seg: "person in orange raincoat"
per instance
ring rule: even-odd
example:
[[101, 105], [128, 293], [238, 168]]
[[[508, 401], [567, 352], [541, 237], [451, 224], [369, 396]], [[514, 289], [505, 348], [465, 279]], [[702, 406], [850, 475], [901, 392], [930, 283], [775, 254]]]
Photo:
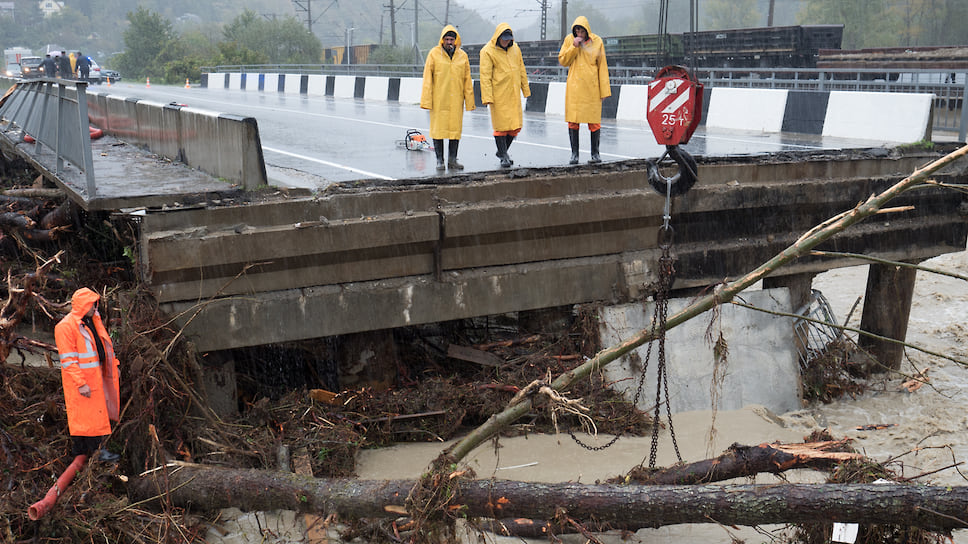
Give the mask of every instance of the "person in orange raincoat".
[[[99, 449], [103, 440], [111, 433], [111, 421], [118, 421], [120, 404], [119, 385], [119, 364], [115, 356], [112, 342], [102, 323], [96, 307], [101, 296], [87, 288], [82, 288], [73, 293], [71, 311], [55, 327], [55, 339], [59, 354], [69, 431], [72, 438], [72, 455], [91, 455]], [[119, 456], [102, 448], [98, 459], [109, 462], [117, 461]]]
[[427, 56], [423, 73], [421, 103], [421, 108], [430, 110], [430, 135], [433, 140], [437, 161], [437, 171], [444, 170], [443, 139], [449, 139], [447, 168], [460, 170], [464, 168], [457, 160], [458, 147], [462, 131], [463, 110], [471, 111], [475, 109], [474, 93], [468, 56], [461, 48], [461, 38], [455, 27], [447, 24], [442, 30], [438, 45], [431, 49]]
[[602, 101], [612, 95], [603, 40], [597, 35], [591, 32], [587, 18], [578, 16], [572, 26], [572, 33], [565, 37], [558, 55], [559, 64], [568, 68], [566, 90], [565, 117], [568, 124], [571, 153], [570, 164], [577, 164], [579, 160], [579, 128], [581, 123], [587, 123], [591, 134], [591, 158], [589, 164], [601, 163], [599, 146], [600, 140]]
[[513, 164], [508, 153], [509, 147], [523, 126], [522, 95], [527, 99], [531, 94], [526, 70], [520, 48], [514, 41], [512, 30], [507, 23], [502, 22], [498, 24], [491, 39], [480, 51], [479, 66], [481, 95], [482, 103], [489, 106], [491, 120], [497, 151], [496, 155], [500, 160], [501, 167], [508, 168]]

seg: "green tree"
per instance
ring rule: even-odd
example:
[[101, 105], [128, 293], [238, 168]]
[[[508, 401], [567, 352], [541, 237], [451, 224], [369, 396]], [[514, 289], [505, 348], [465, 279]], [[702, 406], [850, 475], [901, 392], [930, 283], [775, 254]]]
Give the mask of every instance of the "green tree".
[[855, 49], [869, 47], [884, 47], [898, 44], [897, 19], [891, 12], [890, 7], [885, 0], [807, 0], [806, 5], [797, 18], [800, 24], [844, 24], [844, 36], [842, 45], [844, 49]]
[[[129, 74], [136, 78], [152, 77], [161, 78], [164, 73], [164, 63], [170, 55], [171, 43], [177, 39], [173, 32], [171, 23], [159, 14], [139, 6], [138, 11], [126, 14], [130, 26], [122, 33], [126, 50], [115, 58], [114, 64], [122, 73]], [[165, 57], [160, 56], [163, 51], [167, 52]]]
[[246, 10], [222, 29], [225, 41], [237, 43], [240, 48], [265, 55], [268, 63], [317, 63], [321, 61], [322, 45], [318, 38], [311, 34], [305, 26], [293, 17], [266, 20], [250, 10]]
[[757, 27], [760, 23], [760, 15], [757, 9], [756, 0], [708, 0], [704, 6], [703, 23], [706, 29], [714, 30]]

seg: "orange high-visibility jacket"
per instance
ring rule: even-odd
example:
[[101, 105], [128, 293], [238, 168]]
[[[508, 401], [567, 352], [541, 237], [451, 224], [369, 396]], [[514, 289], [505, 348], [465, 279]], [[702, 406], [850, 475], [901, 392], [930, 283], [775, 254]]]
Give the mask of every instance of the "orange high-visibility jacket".
[[[111, 421], [119, 421], [119, 364], [114, 354], [112, 342], [102, 323], [97, 311], [92, 315], [95, 331], [91, 331], [81, 320], [97, 302], [101, 296], [86, 287], [75, 292], [72, 298], [71, 312], [55, 326], [55, 339], [59, 353], [70, 436], [105, 436], [111, 433]], [[100, 361], [98, 352], [92, 334], [96, 334], [100, 337], [107, 361]], [[91, 388], [91, 397], [85, 397], [79, 393], [79, 388], [86, 384]]]

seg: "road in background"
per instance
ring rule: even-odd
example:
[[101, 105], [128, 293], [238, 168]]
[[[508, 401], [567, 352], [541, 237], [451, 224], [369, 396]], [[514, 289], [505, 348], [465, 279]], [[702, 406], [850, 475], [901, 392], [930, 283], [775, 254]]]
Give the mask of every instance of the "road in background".
[[[319, 190], [330, 183], [363, 179], [401, 179], [437, 176], [434, 151], [408, 151], [401, 144], [408, 129], [417, 129], [429, 138], [429, 114], [417, 105], [392, 102], [234, 90], [118, 83], [110, 87], [98, 87], [95, 91], [165, 103], [176, 103], [207, 110], [255, 117], [258, 122], [270, 184]], [[693, 155], [720, 156], [770, 153], [782, 151], [854, 148], [876, 145], [872, 142], [825, 138], [820, 136], [713, 131], [699, 128], [685, 149]], [[523, 129], [510, 151], [516, 168], [566, 166], [570, 153], [566, 123], [561, 116], [525, 112]], [[606, 161], [640, 158], [658, 158], [665, 149], [657, 144], [646, 122], [630, 122], [602, 119], [601, 156]], [[479, 108], [465, 113], [459, 160], [466, 166], [464, 173], [497, 170], [499, 166], [487, 108]], [[581, 127], [582, 163], [589, 159], [589, 139], [587, 128]]]

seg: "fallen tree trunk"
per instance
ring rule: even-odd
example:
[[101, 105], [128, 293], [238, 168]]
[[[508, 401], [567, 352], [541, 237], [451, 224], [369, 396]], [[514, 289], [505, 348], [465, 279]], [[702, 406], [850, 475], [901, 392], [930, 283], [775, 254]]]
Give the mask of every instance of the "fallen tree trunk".
[[[630, 529], [682, 524], [719, 522], [723, 524], [752, 525], [783, 523], [843, 522], [913, 526], [939, 530], [968, 527], [968, 487], [902, 485], [894, 484], [819, 484], [667, 486], [556, 484], [487, 480], [455, 481], [450, 488], [456, 495], [450, 503], [456, 512], [469, 517], [555, 519], [561, 508], [570, 518], [584, 522], [615, 523]], [[287, 510], [325, 515], [335, 513], [352, 518], [398, 517], [415, 480], [372, 481], [349, 479], [315, 479], [290, 473], [177, 464], [129, 481], [128, 494], [131, 502], [161, 509], [166, 504], [203, 512], [233, 506], [246, 511]]]
[[824, 451], [833, 446], [843, 446], [846, 441], [831, 441], [815, 443], [795, 444], [763, 444], [756, 446], [746, 446], [735, 444], [726, 452], [718, 457], [683, 465], [675, 466], [656, 472], [650, 472], [647, 468], [637, 467], [628, 475], [631, 480], [641, 484], [656, 485], [673, 485], [702, 484], [750, 476], [760, 473], [780, 473], [786, 470], [801, 468], [823, 469], [842, 461], [862, 458], [862, 454], [843, 452]]

